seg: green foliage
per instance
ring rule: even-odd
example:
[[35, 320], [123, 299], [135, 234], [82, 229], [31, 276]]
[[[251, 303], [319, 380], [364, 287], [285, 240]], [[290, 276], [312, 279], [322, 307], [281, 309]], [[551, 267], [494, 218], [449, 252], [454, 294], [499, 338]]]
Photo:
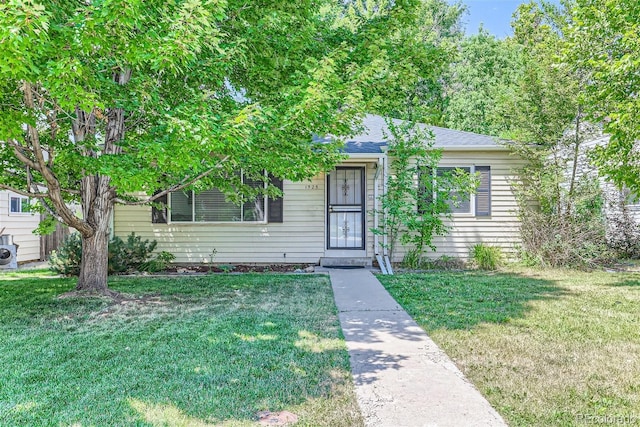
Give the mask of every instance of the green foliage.
[[64, 240], [57, 250], [53, 251], [50, 256], [49, 262], [51, 270], [58, 274], [66, 276], [78, 276], [80, 271], [80, 266], [82, 259], [82, 240], [79, 233], [70, 233]]
[[231, 265], [220, 265], [216, 266], [223, 272], [225, 273], [229, 273], [233, 271], [235, 268], [235, 266]]
[[176, 256], [166, 251], [161, 251], [152, 259], [144, 263], [141, 268], [141, 271], [156, 272], [166, 270], [170, 263], [176, 259]]
[[465, 268], [465, 262], [461, 258], [445, 255], [435, 258], [425, 257], [423, 254], [419, 253], [415, 250], [410, 250], [404, 257], [401, 266], [404, 268], [411, 270], [461, 270]]
[[638, 20], [640, 13], [640, 3], [635, 0], [575, 0], [572, 10], [573, 24], [567, 32], [567, 42], [564, 50], [565, 62], [570, 66], [580, 70], [588, 77], [585, 82], [585, 98], [589, 106], [587, 111], [591, 119], [603, 124], [605, 132], [611, 135], [609, 144], [595, 148], [594, 158], [601, 173], [620, 186], [626, 186], [635, 193], [640, 193], [640, 154], [637, 149], [637, 142], [640, 138], [640, 96], [640, 81], [638, 77], [640, 70], [640, 24]]
[[42, 236], [51, 234], [55, 231], [57, 226], [58, 222], [54, 217], [50, 216], [46, 216], [41, 220], [36, 228], [32, 232], [33, 234]]
[[603, 196], [595, 170], [587, 163], [585, 142], [600, 135], [597, 127], [584, 122], [584, 96], [585, 75], [579, 70], [560, 63], [558, 54], [564, 45], [563, 35], [571, 22], [568, 11], [546, 4], [527, 3], [518, 8], [514, 24], [514, 41], [520, 45], [523, 53], [523, 67], [514, 92], [506, 104], [511, 113], [505, 116], [509, 122], [510, 136], [514, 141], [510, 146], [517, 155], [526, 161], [519, 173], [520, 179], [514, 186], [519, 207], [523, 256], [528, 262], [546, 266], [569, 266], [590, 267], [607, 261], [610, 255], [605, 243], [605, 226], [603, 214]]
[[386, 0], [344, 1], [346, 12], [338, 8], [336, 22], [352, 31], [366, 32], [356, 45], [353, 56], [360, 65], [370, 64], [376, 68], [374, 84], [368, 83], [360, 87], [369, 105], [369, 112], [431, 124], [441, 124], [445, 100], [441, 78], [450, 61], [457, 55], [457, 45], [463, 34], [461, 19], [465, 9], [461, 2], [452, 4], [444, 0], [424, 0], [412, 2], [395, 2]]
[[410, 249], [404, 256], [401, 265], [405, 268], [415, 270], [422, 268], [423, 264], [423, 258], [421, 253], [415, 249]]
[[[457, 171], [441, 174], [434, 173], [441, 158], [442, 151], [433, 148], [433, 137], [429, 130], [410, 121], [398, 122], [388, 120], [387, 125], [391, 134], [388, 145], [389, 169], [386, 193], [380, 196], [381, 214], [380, 228], [372, 229], [372, 233], [388, 236], [387, 249], [392, 260], [397, 244], [410, 246], [408, 257], [404, 260], [412, 266], [420, 265], [420, 260], [427, 248], [435, 249], [433, 242], [434, 236], [447, 234], [449, 228], [445, 223], [451, 212], [450, 202], [455, 194], [469, 194], [477, 184], [476, 177]], [[460, 200], [453, 200], [454, 204]]]
[[488, 245], [483, 243], [473, 245], [470, 251], [470, 256], [475, 266], [482, 270], [496, 270], [504, 263], [504, 256], [500, 247]]
[[[108, 274], [114, 274], [140, 271], [155, 272], [163, 270], [176, 258], [173, 254], [163, 251], [153, 256], [153, 251], [157, 245], [156, 241], [143, 240], [133, 233], [128, 236], [126, 241], [116, 236], [109, 241], [108, 266]], [[52, 253], [49, 260], [51, 271], [67, 276], [75, 276], [79, 275], [82, 256], [82, 240], [79, 232], [68, 235], [58, 250]]]
[[[315, 140], [312, 135], [350, 135], [365, 111], [374, 111], [383, 101], [393, 105], [405, 82], [412, 87], [441, 63], [442, 52], [417, 34], [425, 35], [418, 13], [423, 2], [343, 2], [307, 0], [293, 2], [193, 1], [76, 2], [45, 0], [0, 3], [0, 152], [0, 188], [12, 188], [33, 194], [62, 222], [76, 229], [86, 238], [106, 232], [114, 203], [147, 204], [162, 191], [218, 189], [237, 202], [262, 190], [273, 195], [274, 188], [263, 189], [240, 182], [238, 170], [251, 180], [267, 180], [264, 170], [279, 178], [300, 181], [330, 169], [343, 158], [338, 144]], [[86, 263], [101, 279], [78, 285], [106, 290], [106, 266]], [[84, 215], [80, 218], [67, 206], [70, 201], [78, 202]], [[94, 252], [107, 250], [93, 245]]]
[[518, 77], [522, 71], [522, 47], [510, 39], [498, 39], [481, 27], [478, 33], [467, 37], [460, 43], [460, 53], [458, 59], [452, 63], [444, 76], [446, 91], [445, 123], [447, 127], [488, 135], [499, 136], [509, 132], [509, 122], [505, 118], [504, 102], [513, 94]]
[[143, 271], [141, 269], [149, 259], [153, 251], [157, 245], [157, 241], [142, 240], [141, 236], [136, 236], [134, 232], [128, 236], [125, 242], [119, 236], [114, 236], [109, 243], [109, 270], [110, 274], [134, 271]]

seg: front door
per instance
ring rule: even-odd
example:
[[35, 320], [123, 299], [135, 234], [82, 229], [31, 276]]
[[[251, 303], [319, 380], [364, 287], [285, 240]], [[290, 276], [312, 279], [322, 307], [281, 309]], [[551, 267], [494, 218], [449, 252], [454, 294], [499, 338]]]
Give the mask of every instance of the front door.
[[327, 177], [327, 249], [356, 249], [361, 250], [365, 248], [364, 236], [365, 192], [364, 167], [337, 167], [335, 171], [330, 172]]

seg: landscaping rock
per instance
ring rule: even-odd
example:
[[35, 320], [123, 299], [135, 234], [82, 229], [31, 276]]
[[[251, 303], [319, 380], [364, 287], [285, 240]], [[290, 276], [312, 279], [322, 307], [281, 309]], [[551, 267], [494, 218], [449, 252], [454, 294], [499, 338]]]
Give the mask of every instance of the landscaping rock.
[[315, 272], [315, 268], [314, 266], [310, 266], [308, 267], [303, 270], [307, 273], [311, 273]]

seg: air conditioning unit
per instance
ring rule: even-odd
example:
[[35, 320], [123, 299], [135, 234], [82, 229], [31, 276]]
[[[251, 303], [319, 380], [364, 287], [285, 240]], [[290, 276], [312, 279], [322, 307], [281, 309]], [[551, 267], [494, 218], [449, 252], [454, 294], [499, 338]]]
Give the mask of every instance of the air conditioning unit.
[[16, 245], [0, 245], [0, 270], [11, 269], [17, 269], [18, 265], [17, 264], [17, 249]]
[[[17, 253], [18, 245], [15, 245], [13, 241], [13, 236], [9, 234], [0, 234], [0, 270], [9, 269], [17, 269]], [[4, 231], [4, 228], [1, 230]]]

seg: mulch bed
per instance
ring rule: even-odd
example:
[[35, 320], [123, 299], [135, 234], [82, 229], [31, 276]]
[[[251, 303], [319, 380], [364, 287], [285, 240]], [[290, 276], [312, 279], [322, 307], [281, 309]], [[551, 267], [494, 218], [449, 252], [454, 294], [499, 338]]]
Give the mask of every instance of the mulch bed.
[[240, 273], [261, 272], [259, 273], [270, 272], [279, 273], [294, 272], [298, 270], [303, 270], [309, 266], [309, 264], [272, 264], [268, 265], [231, 264], [227, 265], [173, 265], [164, 271], [166, 273], [187, 274], [185, 273]]

